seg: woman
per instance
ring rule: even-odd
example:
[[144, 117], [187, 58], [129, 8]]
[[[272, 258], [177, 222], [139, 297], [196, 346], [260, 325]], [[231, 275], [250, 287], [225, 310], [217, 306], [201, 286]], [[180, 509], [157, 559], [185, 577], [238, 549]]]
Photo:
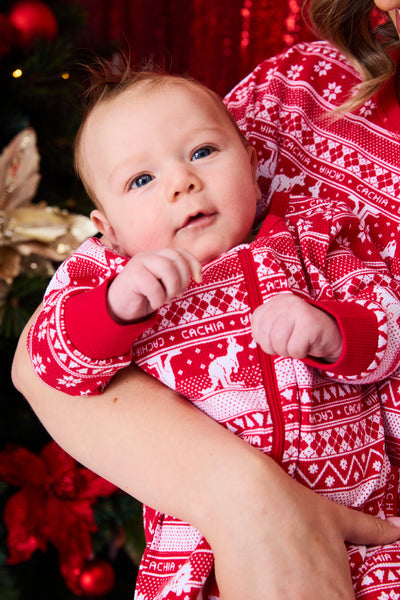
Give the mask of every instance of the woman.
[[[375, 544], [389, 543], [399, 538], [399, 530], [389, 523], [347, 509], [316, 495], [285, 475], [276, 464], [194, 409], [191, 405], [132, 368], [120, 374], [102, 396], [80, 399], [57, 394], [43, 386], [33, 375], [25, 348], [26, 333], [23, 333], [15, 359], [12, 378], [53, 437], [78, 460], [147, 504], [191, 523], [203, 533], [214, 552], [216, 573], [221, 599], [307, 599], [318, 593], [319, 600], [355, 598], [344, 543]], [[300, 193], [304, 184], [317, 195], [340, 191], [365, 216], [366, 226], [371, 227], [383, 213], [389, 226], [383, 230], [388, 234], [396, 230], [396, 204], [389, 212], [383, 203], [371, 211], [382, 183], [374, 172], [364, 192], [357, 188], [352, 199], [347, 191], [353, 188], [335, 179], [332, 186], [328, 160], [340, 166], [331, 172], [354, 178], [354, 165], [335, 153], [329, 154], [338, 135], [336, 128], [342, 119], [321, 119], [322, 113], [332, 116], [332, 111], [349, 98], [341, 93], [359, 83], [356, 71], [332, 46], [303, 46], [301, 50], [289, 51], [289, 56], [260, 68], [235, 90], [228, 99], [228, 105], [254, 142], [264, 162], [260, 172], [260, 182], [264, 187], [267, 207], [269, 189], [282, 187]], [[374, 86], [383, 91], [395, 88], [394, 67], [383, 50], [373, 49], [368, 23], [373, 3], [368, 0], [313, 0], [311, 8], [313, 17], [322, 33], [343, 46], [368, 82], [360, 90], [353, 107], [360, 101], [357, 111], [370, 110], [369, 96]], [[357, 137], [347, 145], [368, 149], [377, 142], [382, 155], [374, 158], [374, 165], [387, 166], [396, 155], [389, 147], [397, 134], [381, 121], [373, 123], [360, 113], [346, 117]], [[311, 132], [318, 141], [327, 140], [327, 154], [315, 173], [309, 165], [304, 181], [300, 174], [310, 157], [304, 151]], [[377, 230], [376, 236], [394, 272], [396, 265], [396, 249], [389, 238], [381, 239]], [[356, 60], [356, 53], [370, 47], [369, 55], [382, 57], [375, 71]], [[315, 99], [314, 108], [307, 113], [302, 106], [295, 111], [295, 99], [306, 86], [310, 91], [309, 100]], [[309, 55], [319, 69], [313, 83], [294, 84], [307, 69]], [[321, 92], [313, 92], [325, 71], [330, 72], [333, 64], [340, 72], [340, 81], [329, 81]], [[400, 1], [377, 0], [378, 7], [388, 11], [397, 28]], [[399, 183], [399, 170], [393, 164], [393, 190]], [[356, 170], [369, 165], [365, 158], [357, 163]], [[318, 146], [315, 151], [317, 157], [326, 149]], [[391, 424], [397, 414], [389, 412]], [[305, 136], [297, 143], [300, 129]], [[293, 54], [304, 61], [296, 64]], [[283, 66], [290, 63], [293, 67], [284, 71]], [[293, 171], [283, 172], [288, 164]], [[339, 16], [336, 25], [332, 16]], [[376, 72], [384, 75], [377, 80]]]

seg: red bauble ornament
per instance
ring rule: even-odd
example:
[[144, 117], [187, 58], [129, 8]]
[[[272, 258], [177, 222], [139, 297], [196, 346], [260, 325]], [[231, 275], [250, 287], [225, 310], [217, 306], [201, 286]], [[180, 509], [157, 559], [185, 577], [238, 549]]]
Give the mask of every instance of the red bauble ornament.
[[98, 559], [92, 561], [83, 569], [79, 578], [79, 584], [83, 595], [89, 597], [96, 597], [104, 595], [110, 592], [114, 586], [115, 578], [114, 570], [110, 564], [104, 560]]
[[35, 40], [39, 38], [50, 41], [54, 40], [58, 32], [58, 25], [54, 14], [48, 6], [38, 0], [21, 0], [12, 6], [8, 14], [9, 20], [18, 32], [19, 45], [24, 48], [31, 46]]

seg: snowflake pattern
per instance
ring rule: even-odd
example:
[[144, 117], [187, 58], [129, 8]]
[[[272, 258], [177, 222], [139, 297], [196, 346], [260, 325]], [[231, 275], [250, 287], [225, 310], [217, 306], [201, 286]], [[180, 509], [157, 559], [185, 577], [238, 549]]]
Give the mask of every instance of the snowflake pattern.
[[364, 117], [366, 118], [372, 115], [374, 110], [376, 110], [377, 106], [376, 102], [372, 99], [369, 99], [359, 110], [359, 114]]
[[348, 238], [340, 235], [337, 237], [337, 241], [340, 246], [346, 247], [350, 247], [351, 244]]
[[270, 69], [269, 70], [266, 77], [266, 81], [270, 81], [274, 79], [278, 71], [278, 67], [274, 67]]
[[67, 388], [74, 387], [80, 383], [81, 382], [81, 378], [77, 378], [73, 376], [64, 375], [64, 377], [62, 378], [58, 378], [58, 384]]
[[116, 257], [115, 259], [111, 259], [110, 262], [110, 266], [112, 271], [116, 273], [118, 273], [122, 271], [126, 263], [125, 259], [121, 257]]
[[378, 600], [399, 600], [400, 596], [400, 594], [395, 592], [394, 590], [391, 590], [389, 594], [385, 593], [387, 592], [382, 592], [382, 593], [378, 598]]
[[298, 224], [298, 231], [302, 234], [306, 233], [312, 228], [312, 224], [307, 220], [299, 219]]
[[47, 329], [49, 324], [47, 319], [46, 319], [40, 324], [39, 329], [37, 334], [40, 341], [46, 338], [47, 336]]
[[32, 357], [32, 361], [35, 371], [40, 375], [45, 374], [46, 372], [46, 367], [43, 363], [42, 356], [38, 354], [36, 354]]
[[317, 65], [314, 66], [314, 71], [320, 75], [321, 76], [327, 75], [328, 71], [332, 68], [332, 65], [326, 61], [324, 60], [320, 60]]
[[329, 488], [333, 487], [335, 483], [333, 476], [327, 476], [325, 480], [326, 486]]
[[303, 66], [299, 65], [292, 65], [292, 66], [287, 72], [287, 76], [288, 78], [293, 80], [294, 81], [300, 77], [301, 72], [304, 68]]
[[365, 242], [369, 237], [369, 229], [367, 225], [363, 224], [361, 224], [360, 228], [359, 237], [361, 240], [361, 241]]
[[323, 91], [323, 97], [329, 101], [332, 101], [336, 99], [338, 95], [342, 92], [342, 87], [334, 82], [330, 82], [332, 83], [329, 83], [327, 88]]

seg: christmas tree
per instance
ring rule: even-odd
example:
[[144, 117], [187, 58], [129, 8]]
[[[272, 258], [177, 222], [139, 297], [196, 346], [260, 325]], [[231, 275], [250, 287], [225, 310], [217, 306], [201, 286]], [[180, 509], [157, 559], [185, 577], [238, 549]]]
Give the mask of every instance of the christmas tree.
[[[79, 97], [85, 74], [80, 66], [91, 56], [85, 48], [85, 12], [76, 3], [64, 1], [0, 0], [0, 212], [0, 342], [2, 381], [0, 429], [0, 598], [4, 600], [71, 599], [81, 596], [114, 599], [132, 597], [136, 565], [143, 547], [140, 504], [75, 462], [52, 441], [24, 400], [12, 385], [10, 374], [12, 358], [20, 332], [41, 299], [50, 277], [57, 265], [92, 231], [87, 217], [91, 205], [72, 170], [72, 144], [79, 122]], [[97, 52], [107, 56], [113, 48], [100, 48]]]

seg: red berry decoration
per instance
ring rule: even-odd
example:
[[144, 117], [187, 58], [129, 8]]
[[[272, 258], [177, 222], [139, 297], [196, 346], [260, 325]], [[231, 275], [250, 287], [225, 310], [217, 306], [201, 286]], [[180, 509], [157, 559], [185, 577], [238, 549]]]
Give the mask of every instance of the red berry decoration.
[[87, 564], [87, 566], [83, 569], [79, 578], [79, 583], [83, 595], [87, 597], [98, 597], [106, 594], [110, 592], [114, 586], [115, 578], [114, 570], [110, 564], [104, 560], [96, 559]]
[[50, 41], [54, 40], [58, 32], [58, 25], [54, 14], [48, 6], [38, 0], [21, 0], [12, 6], [8, 14], [8, 18], [17, 31], [19, 40], [19, 45], [24, 48], [30, 47], [36, 39], [44, 39]]

